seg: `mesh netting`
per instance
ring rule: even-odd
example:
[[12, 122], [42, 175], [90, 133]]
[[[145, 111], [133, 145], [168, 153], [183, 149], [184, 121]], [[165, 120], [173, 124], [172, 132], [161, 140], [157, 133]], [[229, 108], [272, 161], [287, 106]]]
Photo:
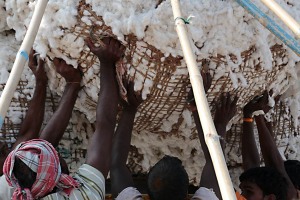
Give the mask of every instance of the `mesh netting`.
[[[139, 115], [135, 122], [135, 131], [146, 130], [155, 133], [161, 133], [162, 119], [166, 119], [175, 114], [180, 115], [186, 106], [186, 99], [187, 91], [190, 86], [189, 80], [185, 65], [182, 57], [174, 57], [170, 56], [166, 57], [159, 49], [142, 41], [138, 41], [136, 37], [132, 35], [125, 36], [126, 55], [124, 61], [128, 70], [128, 76], [132, 76], [136, 79], [143, 79], [142, 84], [144, 87], [149, 79], [152, 85], [146, 100], [139, 109]], [[210, 67], [210, 72], [214, 78], [212, 85], [208, 93], [208, 100], [210, 103], [217, 100], [221, 92], [230, 92], [239, 96], [239, 105], [243, 105], [256, 95], [261, 94], [264, 89], [271, 89], [273, 82], [281, 86], [281, 91], [275, 91], [279, 93], [283, 91], [289, 86], [289, 78], [287, 74], [283, 73], [288, 62], [288, 56], [285, 49], [282, 45], [274, 45], [271, 49], [274, 58], [272, 71], [264, 69], [261, 65], [260, 57], [253, 61], [255, 66], [254, 68], [247, 67], [250, 59], [256, 51], [256, 47], [251, 47], [242, 53], [243, 62], [236, 71], [242, 73], [249, 83], [247, 87], [239, 87], [235, 88], [230, 77], [230, 72], [225, 72], [224, 76], [218, 77], [218, 69], [227, 65], [225, 55], [212, 56], [204, 59], [198, 59], [199, 66], [206, 64], [215, 68]], [[92, 35], [93, 39], [101, 38], [103, 34], [114, 36], [110, 27], [106, 26], [101, 16], [97, 16], [92, 10], [90, 6], [81, 0], [78, 10], [78, 22], [74, 29], [66, 30], [76, 35], [84, 38]], [[97, 58], [86, 48], [81, 54], [78, 62], [82, 69], [86, 72], [95, 65], [99, 65]], [[87, 110], [95, 110], [96, 100], [91, 97], [87, 94], [86, 102], [87, 106]], [[180, 123], [180, 119], [178, 123], [174, 124], [170, 133], [176, 133]], [[232, 62], [237, 62], [235, 55], [229, 55]], [[89, 24], [81, 20], [88, 16]], [[146, 65], [148, 69], [144, 70], [139, 66]], [[183, 74], [175, 73], [181, 70], [185, 71]], [[91, 79], [86, 82], [89, 83], [95, 81]], [[145, 89], [142, 86], [141, 90]], [[71, 55], [66, 56], [71, 57]]]
[[[187, 109], [186, 98], [190, 85], [188, 73], [182, 57], [165, 56], [159, 49], [143, 41], [139, 40], [132, 34], [125, 36], [126, 55], [123, 61], [128, 71], [127, 76], [140, 81], [142, 86], [138, 89], [143, 91], [147, 98], [139, 108], [134, 127], [135, 134], [139, 134], [144, 131], [163, 136], [170, 135], [181, 139], [181, 126], [184, 122], [183, 112]], [[241, 152], [240, 146], [241, 124], [241, 108], [253, 97], [260, 94], [266, 89], [270, 90], [276, 87], [274, 94], [279, 94], [286, 90], [290, 83], [290, 77], [286, 72], [288, 65], [289, 55], [283, 45], [277, 44], [271, 47], [273, 59], [272, 69], [268, 70], [262, 67], [262, 58], [258, 56], [256, 47], [252, 46], [242, 52], [242, 63], [233, 72], [237, 74], [242, 74], [248, 84], [244, 85], [242, 79], [233, 80], [232, 71], [225, 69], [229, 62], [238, 63], [236, 55], [212, 55], [205, 58], [196, 57], [199, 67], [207, 66], [213, 78], [212, 85], [208, 92], [207, 97], [213, 113], [214, 108], [213, 103], [218, 101], [219, 95], [223, 92], [229, 92], [239, 96], [237, 115], [233, 118], [233, 125], [227, 137], [227, 152], [240, 158]], [[94, 130], [94, 118], [87, 116], [91, 113], [95, 113], [97, 101], [94, 94], [99, 90], [91, 90], [91, 86], [99, 86], [99, 71], [92, 68], [100, 64], [97, 58], [86, 47], [80, 54], [78, 63], [84, 74], [84, 86], [81, 92], [85, 96], [80, 103], [81, 107], [76, 110], [73, 115], [67, 130], [60, 144], [59, 150], [71, 166], [71, 170], [75, 170], [83, 161], [85, 157], [88, 139]], [[72, 33], [78, 38], [84, 38], [90, 36], [100, 45], [99, 39], [104, 35], [114, 36], [111, 27], [105, 25], [102, 17], [97, 15], [85, 1], [81, 1], [78, 7], [77, 25], [73, 28], [64, 30], [66, 34]], [[276, 139], [288, 138], [299, 133], [298, 127], [294, 127], [287, 105], [279, 103], [272, 116]], [[27, 81], [21, 81], [17, 89], [18, 97], [13, 99], [10, 110], [17, 109], [21, 111], [23, 118], [28, 106], [29, 93], [23, 92]], [[141, 163], [146, 158], [140, 148], [132, 145], [128, 163], [129, 167], [135, 172], [146, 172]], [[20, 128], [20, 123], [12, 122], [8, 115], [1, 131], [1, 140], [5, 140], [9, 143], [13, 142]], [[46, 107], [47, 107], [45, 123], [58, 105], [59, 96], [48, 90]], [[228, 156], [230, 167], [240, 166], [240, 163]], [[189, 140], [198, 140], [194, 125]], [[64, 49], [56, 49], [67, 57], [72, 58]], [[288, 143], [277, 143], [282, 145], [288, 149]], [[249, 62], [253, 62], [253, 67], [249, 68]], [[87, 76], [91, 72], [96, 76]], [[183, 147], [178, 147], [181, 151]]]

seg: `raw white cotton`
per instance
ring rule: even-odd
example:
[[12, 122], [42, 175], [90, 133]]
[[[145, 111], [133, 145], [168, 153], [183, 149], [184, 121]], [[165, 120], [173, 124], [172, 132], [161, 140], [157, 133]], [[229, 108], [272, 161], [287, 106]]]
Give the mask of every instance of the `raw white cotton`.
[[[260, 91], [264, 89], [273, 90], [274, 96], [288, 91], [284, 96], [288, 97], [295, 125], [298, 125], [300, 95], [299, 90], [299, 69], [296, 65], [300, 60], [291, 50], [287, 49], [286, 57], [273, 59], [269, 48], [276, 44], [281, 44], [281, 41], [274, 36], [233, 0], [224, 1], [216, 0], [201, 0], [195, 1], [181, 0], [183, 17], [195, 16], [188, 27], [191, 38], [193, 50], [198, 60], [224, 54], [223, 63], [219, 65], [214, 62], [209, 62], [209, 68], [215, 81], [223, 77], [231, 77], [231, 89], [242, 87], [246, 90], [251, 86], [253, 90]], [[92, 10], [102, 17], [107, 26], [111, 26], [113, 34], [124, 43], [124, 35], [134, 34], [138, 39], [136, 52], [133, 56], [132, 60], [137, 69], [128, 64], [128, 74], [134, 77], [136, 91], [142, 90], [143, 100], [150, 96], [152, 87], [163, 88], [162, 84], [155, 85], [154, 80], [161, 75], [156, 72], [156, 64], [143, 59], [139, 65], [140, 55], [144, 53], [148, 56], [152, 53], [142, 47], [147, 43], [162, 52], [164, 56], [160, 58], [160, 62], [165, 62], [168, 56], [182, 57], [183, 53], [174, 26], [174, 21], [170, 1], [162, 1], [161, 5], [156, 5], [157, 1], [139, 0], [132, 1], [128, 0], [103, 1], [97, 0], [86, 0], [91, 6]], [[171, 111], [166, 119], [161, 119], [162, 125], [156, 129], [161, 133], [134, 130], [132, 139], [132, 143], [143, 156], [141, 163], [136, 163], [144, 173], [166, 154], [177, 156], [183, 161], [193, 184], [198, 184], [202, 168], [205, 162], [198, 137], [192, 131], [194, 124], [191, 113], [182, 107], [180, 111]], [[84, 42], [84, 38], [78, 37], [71, 31], [77, 24], [77, 8], [80, 0], [50, 0], [33, 47], [44, 58], [48, 56], [52, 58], [57, 57], [65, 59], [68, 64], [78, 67], [77, 61], [82, 51], [89, 51]], [[7, 0], [0, 2], [0, 84], [5, 83], [12, 65], [20, 43], [23, 39], [35, 7], [36, 1], [30, 0]], [[100, 84], [99, 72], [100, 64], [97, 59], [95, 64], [85, 72], [82, 82], [83, 88], [79, 94], [76, 104], [76, 113], [71, 120], [71, 126], [72, 132], [70, 136], [73, 141], [79, 141], [76, 145], [69, 141], [62, 141], [62, 145], [74, 158], [76, 148], [86, 147], [93, 130], [91, 123], [95, 122], [95, 110]], [[242, 72], [239, 66], [244, 62], [240, 54], [253, 46], [257, 48], [245, 64], [245, 69], [249, 74], [255, 71], [255, 67], [259, 64], [264, 70], [272, 70], [274, 65], [287, 64], [276, 76], [275, 81], [267, 86], [265, 77], [259, 76], [249, 80], [246, 73]], [[62, 96], [65, 82], [56, 72], [50, 61], [48, 59], [47, 72], [51, 91]], [[288, 5], [286, 0], [277, 0], [280, 4], [293, 15], [296, 20], [300, 22], [300, 0], [290, 0]], [[290, 137], [288, 140], [289, 150], [286, 157], [299, 159], [299, 137]], [[226, 150], [227, 163], [232, 166], [242, 162], [238, 147], [234, 149]], [[171, 76], [175, 83], [177, 77], [187, 76], [188, 72], [183, 58]], [[25, 94], [31, 94], [34, 86], [34, 79], [29, 69], [25, 68], [22, 80], [28, 80], [28, 86], [25, 90]], [[16, 123], [20, 122], [20, 117], [25, 111], [16, 110], [9, 113], [9, 117]], [[73, 171], [85, 160], [82, 155], [79, 160], [68, 160]], [[275, 15], [264, 6], [259, 0], [255, 0], [259, 7], [269, 15], [276, 19]], [[173, 86], [167, 86], [164, 95], [179, 94]], [[88, 16], [88, 12], [84, 12], [82, 19], [88, 26], [92, 23]], [[182, 116], [183, 120], [175, 134], [173, 127]], [[11, 34], [7, 35], [3, 30], [14, 29], [15, 37]], [[239, 171], [230, 171], [235, 181], [238, 176]], [[223, 85], [215, 85], [215, 91], [221, 91]], [[237, 123], [239, 118], [235, 117], [231, 123]], [[279, 19], [275, 21], [287, 29]], [[231, 60], [230, 54], [235, 55], [236, 60]], [[24, 97], [30, 100], [30, 95]], [[164, 105], [158, 105], [159, 109]], [[88, 62], [92, 58], [87, 58]], [[158, 117], [162, 117], [161, 112]]]

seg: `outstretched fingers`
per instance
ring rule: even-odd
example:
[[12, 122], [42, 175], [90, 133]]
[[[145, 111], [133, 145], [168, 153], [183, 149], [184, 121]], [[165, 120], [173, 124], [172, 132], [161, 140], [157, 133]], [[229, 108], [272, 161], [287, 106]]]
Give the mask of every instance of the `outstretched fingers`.
[[236, 112], [237, 106], [236, 106], [238, 99], [238, 97], [236, 96], [232, 99], [230, 94], [228, 91], [225, 95], [225, 93], [221, 93], [219, 102], [216, 102], [216, 109], [214, 121], [217, 123], [225, 125], [230, 121], [235, 114]]
[[79, 68], [75, 68], [71, 65], [67, 64], [65, 60], [58, 58], [54, 58], [53, 62], [55, 67], [56, 72], [60, 74], [66, 81], [66, 82], [71, 83], [80, 83], [82, 79], [82, 73]]
[[40, 58], [37, 61], [37, 56], [35, 51], [32, 48], [29, 55], [29, 60], [28, 65], [31, 70], [38, 81], [48, 82], [47, 81], [48, 79], [45, 71], [44, 64], [45, 64], [44, 60]]
[[35, 69], [38, 64], [35, 54], [35, 52], [33, 48], [32, 48], [29, 55], [29, 62], [28, 64], [29, 68], [33, 71], [35, 71]]
[[90, 49], [99, 59], [101, 63], [105, 63], [114, 64], [121, 58], [122, 58], [124, 54], [125, 48], [119, 41], [111, 37], [104, 37], [102, 40], [102, 45], [101, 45], [98, 47], [97, 48], [91, 38], [86, 38], [85, 41], [87, 45]]

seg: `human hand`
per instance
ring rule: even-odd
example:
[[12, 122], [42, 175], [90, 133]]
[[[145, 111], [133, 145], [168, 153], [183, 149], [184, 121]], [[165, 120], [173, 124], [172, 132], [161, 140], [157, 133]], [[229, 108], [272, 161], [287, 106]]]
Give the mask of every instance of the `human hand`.
[[115, 64], [124, 54], [125, 48], [119, 41], [111, 37], [106, 37], [102, 39], [103, 44], [98, 47], [96, 47], [91, 38], [86, 38], [85, 42], [90, 49], [99, 59], [101, 63]]
[[[245, 117], [252, 117], [253, 112], [257, 111], [258, 110], [263, 110], [265, 114], [266, 113], [270, 111], [269, 110], [273, 107], [270, 107], [268, 103], [269, 103], [269, 95], [268, 91], [264, 91], [264, 92], [262, 95], [254, 97], [250, 102], [245, 105], [243, 110], [244, 116]], [[275, 101], [279, 101], [278, 100], [280, 96], [279, 96], [275, 98]]]
[[73, 67], [74, 66], [68, 64], [62, 59], [58, 58], [54, 58], [53, 62], [57, 73], [59, 73], [65, 79], [67, 83], [79, 83], [80, 86], [80, 84], [82, 79], [82, 75], [80, 70], [78, 67], [77, 69]]
[[218, 103], [216, 103], [216, 109], [215, 113], [214, 120], [215, 125], [219, 125], [225, 128], [234, 115], [235, 115], [237, 107], [236, 103], [237, 103], [238, 98], [236, 95], [232, 100], [229, 92], [225, 93], [227, 94], [223, 93], [221, 94]]
[[[201, 71], [202, 78], [203, 80], [203, 84], [205, 92], [206, 94], [207, 92], [208, 91], [210, 87], [212, 82], [212, 78], [209, 72], [207, 72]], [[197, 110], [195, 101], [193, 92], [192, 87], [188, 93], [187, 102], [189, 104], [189, 108], [191, 111], [195, 111]]]
[[43, 59], [39, 58], [38, 62], [36, 57], [35, 52], [32, 48], [29, 55], [29, 60], [28, 65], [31, 70], [36, 78], [37, 81], [46, 82], [47, 82], [48, 78], [45, 71], [44, 65], [45, 63]]
[[132, 110], [136, 111], [139, 106], [143, 101], [142, 96], [140, 92], [135, 92], [134, 89], [134, 83], [133, 81], [129, 81], [125, 87], [127, 87], [127, 93], [128, 103], [124, 103], [123, 107], [127, 110]]

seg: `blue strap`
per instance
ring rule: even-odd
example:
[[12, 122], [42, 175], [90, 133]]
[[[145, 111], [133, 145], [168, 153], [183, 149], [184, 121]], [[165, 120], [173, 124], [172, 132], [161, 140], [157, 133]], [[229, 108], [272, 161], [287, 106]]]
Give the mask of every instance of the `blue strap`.
[[284, 43], [289, 47], [298, 55], [300, 55], [300, 45], [298, 41], [291, 35], [287, 32], [273, 20], [265, 13], [249, 0], [236, 0], [236, 2], [240, 4], [243, 7], [253, 16], [264, 26], [276, 36]]
[[2, 116], [0, 116], [0, 127], [1, 129], [4, 122], [4, 120]]
[[29, 58], [29, 56], [27, 52], [23, 50], [20, 52], [21, 56], [23, 56], [26, 60], [26, 62]]

